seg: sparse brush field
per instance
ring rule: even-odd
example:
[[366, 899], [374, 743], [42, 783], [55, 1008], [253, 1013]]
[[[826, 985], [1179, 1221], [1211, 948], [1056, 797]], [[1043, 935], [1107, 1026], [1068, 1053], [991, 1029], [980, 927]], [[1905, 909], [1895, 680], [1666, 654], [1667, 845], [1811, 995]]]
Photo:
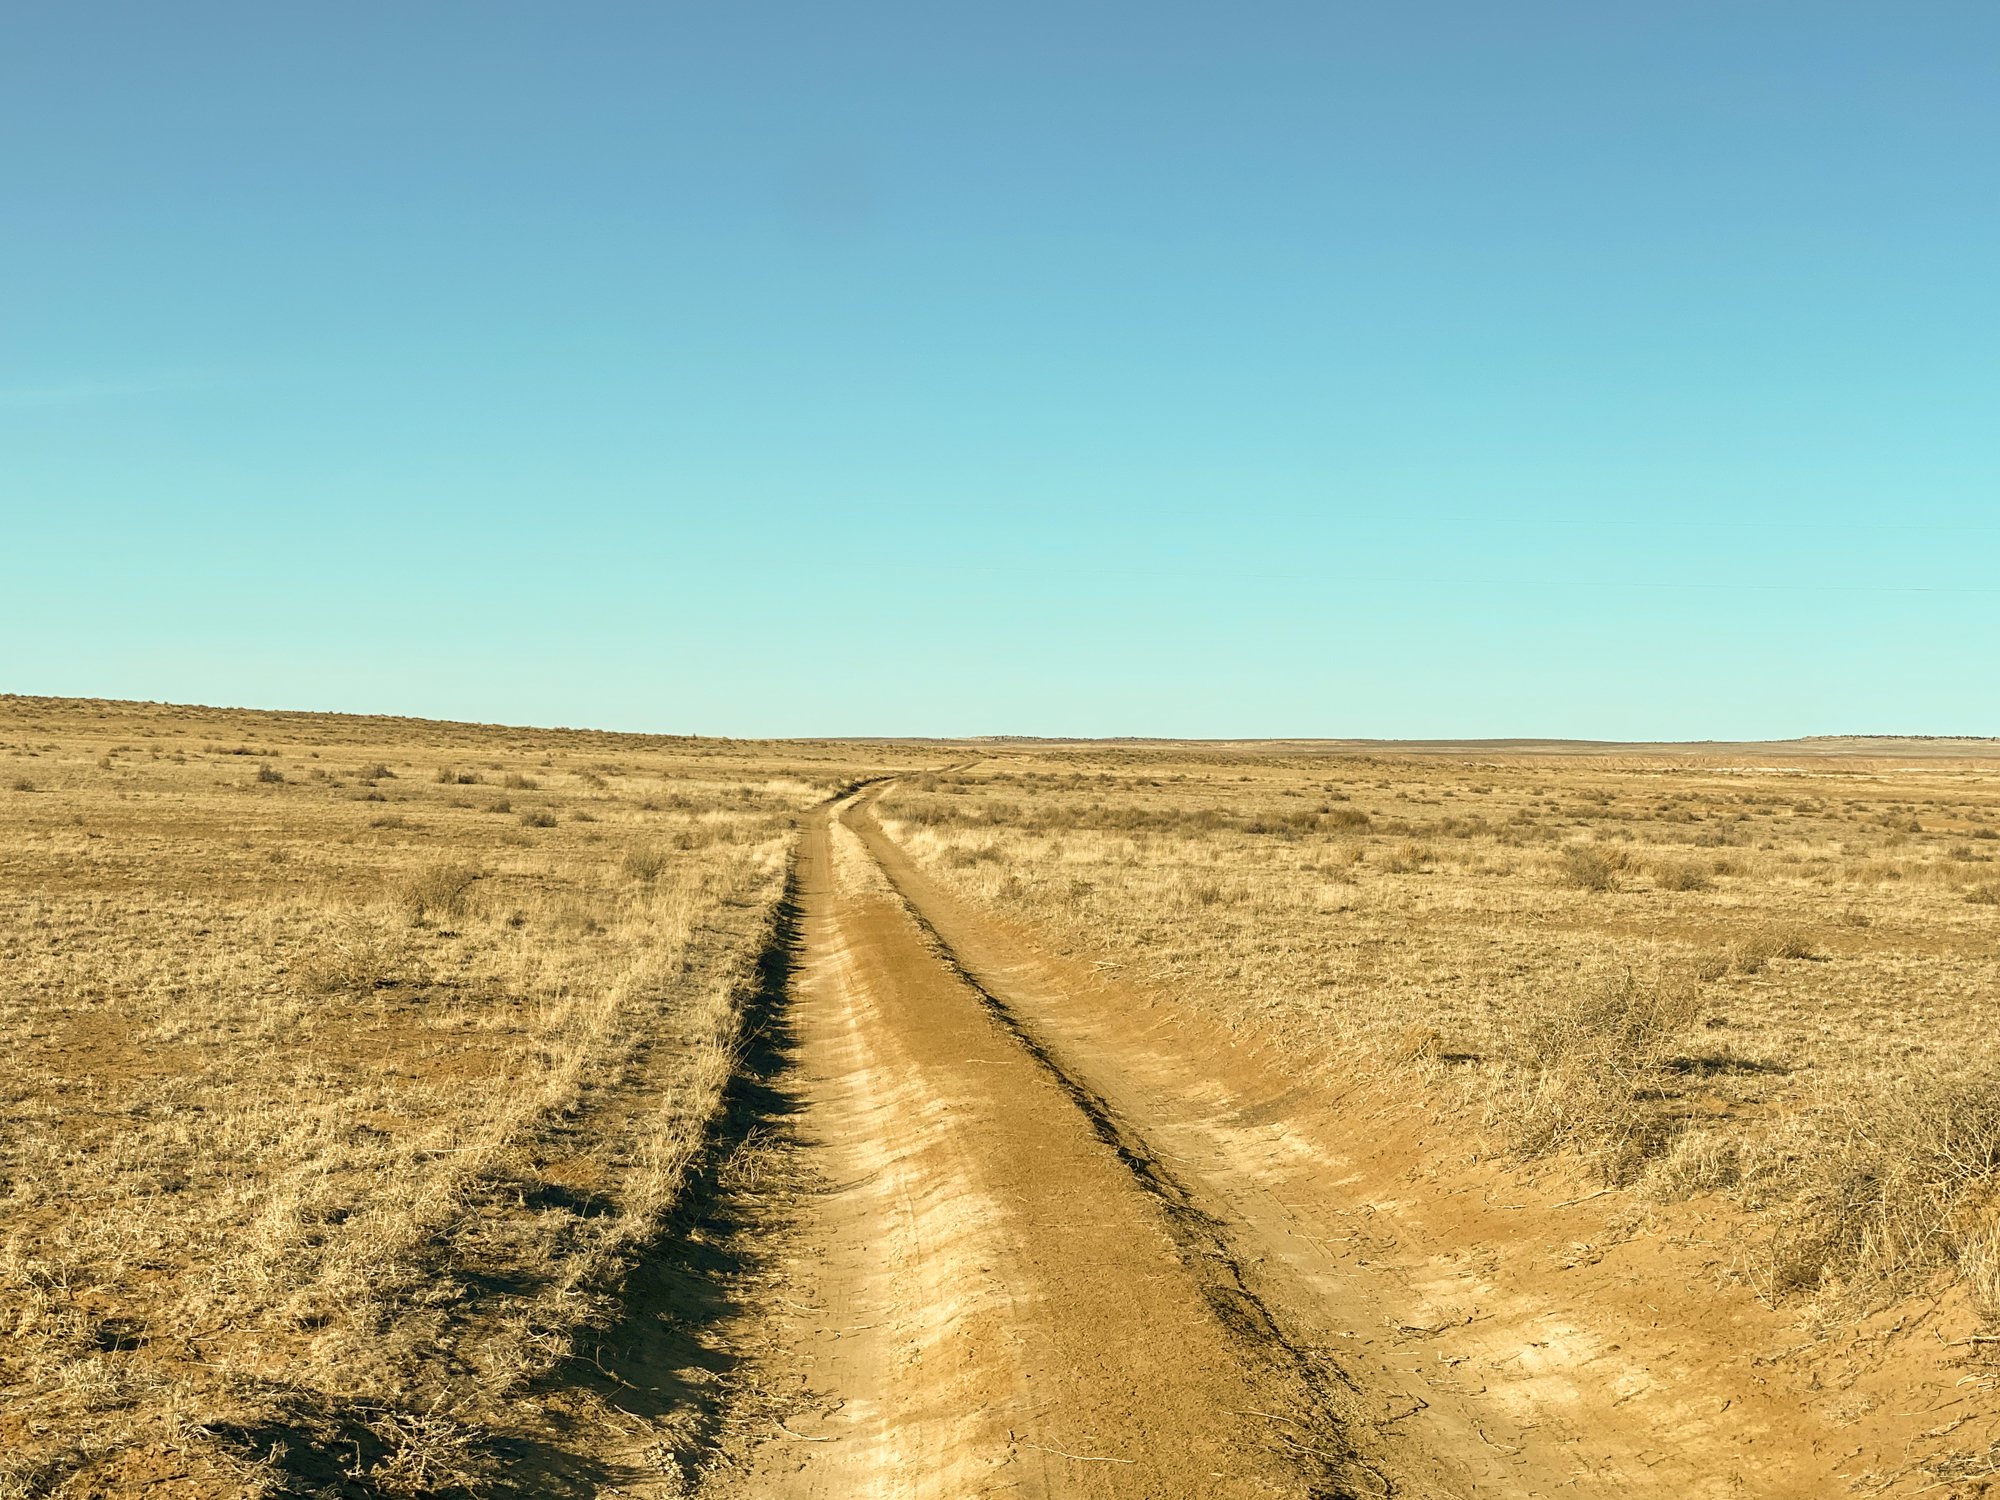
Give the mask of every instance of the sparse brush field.
[[0, 1495], [561, 1492], [563, 1434], [588, 1398], [553, 1379], [612, 1310], [631, 1257], [659, 1234], [717, 1107], [782, 892], [796, 815], [857, 773], [838, 751], [370, 720], [0, 698]]
[[1450, 1101], [1465, 1132], [1523, 1162], [1568, 1157], [1644, 1204], [1707, 1194], [1747, 1215], [1739, 1274], [1828, 1327], [1916, 1287], [1955, 1280], [1983, 1311], [2000, 1313], [2000, 758], [1888, 755], [1880, 744], [1706, 755], [1312, 754], [1238, 749], [1014, 749], [959, 772], [905, 780], [880, 805], [889, 830], [934, 873], [1128, 975], [1271, 1038], [1307, 1069]]
[[[748, 1023], [795, 1003], [845, 1047], [841, 1006], [911, 1045], [948, 1034], [937, 1068], [970, 1067], [954, 1024], [986, 1013], [908, 928], [883, 918], [890, 878], [823, 806], [843, 786], [895, 776], [857, 816], [1000, 920], [1001, 944], [1042, 937], [1130, 983], [1071, 988], [1142, 1006], [1161, 993], [1263, 1040], [1291, 1071], [1368, 1094], [1367, 1110], [1416, 1108], [1458, 1162], [1595, 1176], [1614, 1234], [1695, 1224], [1724, 1243], [1729, 1271], [1817, 1332], [1846, 1331], [1918, 1291], [1963, 1329], [2000, 1316], [2000, 747], [1831, 743], [1698, 753], [726, 742], [0, 697], [0, 1498], [685, 1494], [730, 1465], [715, 1434], [732, 1421], [776, 1442], [773, 1475], [801, 1467], [796, 1441], [837, 1472], [847, 1450], [780, 1414], [855, 1424], [856, 1453], [880, 1390], [823, 1386], [820, 1308], [810, 1299], [762, 1309], [803, 1339], [793, 1407], [731, 1366], [727, 1336], [768, 1292], [750, 1267], [762, 1229], [799, 1223], [807, 1245], [824, 1205], [782, 1185], [829, 1117], [872, 1130], [909, 1123], [855, 1095], [832, 1051], [801, 1097], [828, 1115], [800, 1133], [742, 1065]], [[998, 1140], [1043, 1120], [1041, 1096], [1010, 1069], [987, 1098]], [[973, 1084], [897, 1074], [942, 1131]], [[787, 873], [804, 869], [807, 986], [784, 982], [793, 947]], [[898, 1372], [888, 1349], [941, 1310], [919, 1306], [865, 1369]], [[980, 1306], [1040, 1306], [1032, 1278]], [[1068, 1286], [1061, 1254], [1030, 1258], [1050, 1286]], [[704, 1204], [756, 1202], [729, 1227]]]

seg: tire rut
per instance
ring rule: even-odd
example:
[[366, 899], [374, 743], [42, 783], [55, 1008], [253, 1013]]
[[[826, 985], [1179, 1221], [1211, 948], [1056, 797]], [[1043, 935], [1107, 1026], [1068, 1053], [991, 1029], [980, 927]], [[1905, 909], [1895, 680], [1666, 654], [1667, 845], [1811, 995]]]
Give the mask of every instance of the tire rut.
[[1346, 1376], [1328, 1360], [1289, 1339], [1219, 1218], [1106, 1100], [1063, 1068], [1013, 1010], [972, 976], [843, 816], [876, 789], [859, 785], [809, 826], [799, 854], [800, 954], [779, 1020], [796, 1042], [790, 1177], [828, 1186], [763, 1205], [771, 1275], [736, 1292], [741, 1314], [719, 1332], [740, 1364], [733, 1385], [748, 1410], [704, 1469], [702, 1493], [722, 1500], [854, 1496], [930, 1499], [1003, 1490], [1018, 1497], [1223, 1495], [1258, 1500], [1356, 1500], [1395, 1491], [1357, 1449], [1339, 1412]]
[[[1346, 1423], [1338, 1415], [1338, 1395], [1360, 1393], [1340, 1366], [1285, 1334], [1268, 1304], [1250, 1287], [1243, 1259], [1232, 1246], [1223, 1220], [1206, 1210], [1145, 1139], [1103, 1097], [1067, 1070], [1007, 1003], [980, 981], [888, 869], [877, 861], [940, 964], [977, 997], [982, 1007], [1062, 1090], [1135, 1181], [1164, 1210], [1185, 1265], [1198, 1284], [1211, 1312], [1243, 1347], [1246, 1355], [1283, 1371], [1300, 1388], [1299, 1415], [1263, 1414], [1297, 1426], [1313, 1440], [1308, 1443], [1281, 1433], [1279, 1439], [1326, 1466], [1323, 1478], [1338, 1484], [1357, 1475], [1368, 1476], [1362, 1494], [1389, 1496], [1397, 1492], [1393, 1481], [1357, 1453]], [[1343, 1497], [1356, 1492], [1344, 1487], [1311, 1493]]]

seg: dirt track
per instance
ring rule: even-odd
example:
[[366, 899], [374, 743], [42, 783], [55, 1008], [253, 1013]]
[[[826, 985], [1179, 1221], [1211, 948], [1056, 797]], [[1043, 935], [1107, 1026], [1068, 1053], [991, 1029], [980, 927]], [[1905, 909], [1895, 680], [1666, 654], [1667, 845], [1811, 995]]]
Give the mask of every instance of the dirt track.
[[1601, 1255], [1545, 1293], [1501, 1264], [1526, 1231], [1520, 1203], [1422, 1207], [1388, 1198], [1377, 1142], [1337, 1138], [1353, 1124], [1297, 1088], [1278, 1064], [1150, 998], [1120, 991], [955, 900], [915, 870], [875, 826], [867, 793], [841, 802], [808, 829], [798, 873], [802, 955], [792, 988], [798, 1180], [812, 1184], [776, 1237], [778, 1274], [731, 1336], [772, 1414], [767, 1427], [732, 1445], [705, 1492], [730, 1497], [1037, 1495], [1821, 1495], [1842, 1489], [1838, 1446], [1756, 1354], [1766, 1326], [1661, 1313], [1660, 1266], [1590, 1282]]

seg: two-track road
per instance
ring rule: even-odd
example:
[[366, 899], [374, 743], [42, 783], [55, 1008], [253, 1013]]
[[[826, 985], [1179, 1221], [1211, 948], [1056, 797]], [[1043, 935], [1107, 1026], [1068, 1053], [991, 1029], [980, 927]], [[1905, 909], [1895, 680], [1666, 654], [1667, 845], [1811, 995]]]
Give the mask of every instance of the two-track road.
[[1463, 1354], [1422, 1346], [1351, 1238], [1339, 1143], [1317, 1140], [1292, 1084], [1189, 1019], [1078, 983], [1076, 972], [932, 883], [880, 831], [866, 790], [823, 809], [805, 833], [796, 877], [800, 940], [787, 1019], [795, 1039], [792, 1181], [756, 1307], [729, 1335], [771, 1419], [730, 1443], [702, 1492], [724, 1497], [1547, 1495], [1812, 1495], [1829, 1474], [1818, 1458], [1767, 1465], [1773, 1406], [1684, 1399], [1657, 1381], [1637, 1400], [1630, 1356], [1606, 1340], [1572, 1349], [1532, 1334], [1528, 1313], [1465, 1321]]

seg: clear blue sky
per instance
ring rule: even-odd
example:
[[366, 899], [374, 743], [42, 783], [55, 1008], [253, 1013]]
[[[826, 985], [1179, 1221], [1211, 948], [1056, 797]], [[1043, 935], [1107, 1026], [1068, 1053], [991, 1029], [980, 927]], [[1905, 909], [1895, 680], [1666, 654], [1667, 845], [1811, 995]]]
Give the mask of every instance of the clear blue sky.
[[1978, 3], [936, 3], [7, 3], [0, 55], [0, 689], [704, 732], [1750, 736], [1855, 730], [2000, 733], [2000, 6]]

